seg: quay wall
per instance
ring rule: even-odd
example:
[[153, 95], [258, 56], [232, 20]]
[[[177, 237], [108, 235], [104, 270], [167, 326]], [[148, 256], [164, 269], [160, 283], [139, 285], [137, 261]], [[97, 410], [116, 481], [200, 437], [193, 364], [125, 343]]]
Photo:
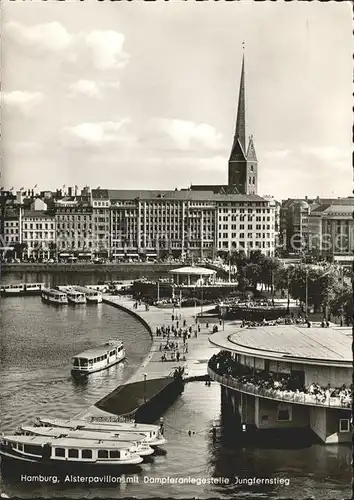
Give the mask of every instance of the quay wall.
[[155, 263], [113, 263], [105, 264], [83, 263], [11, 263], [1, 264], [1, 273], [32, 272], [49, 272], [54, 273], [59, 272], [82, 271], [89, 271], [108, 272], [113, 271], [117, 272], [121, 271], [126, 273], [131, 272], [147, 272], [165, 273], [174, 268], [179, 267], [179, 264]]
[[141, 323], [142, 323], [149, 333], [149, 334], [152, 340], [153, 338], [152, 330], [148, 322], [133, 310], [122, 305], [116, 302], [117, 303], [113, 303], [110, 301], [105, 299], [103, 295], [102, 302], [104, 303], [121, 310], [129, 314], [139, 321]]

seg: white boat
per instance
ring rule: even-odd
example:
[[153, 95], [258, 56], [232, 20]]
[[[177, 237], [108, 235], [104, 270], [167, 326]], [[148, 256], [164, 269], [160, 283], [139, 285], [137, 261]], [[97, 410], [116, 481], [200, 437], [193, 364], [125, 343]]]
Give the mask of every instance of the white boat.
[[155, 451], [148, 444], [145, 434], [140, 433], [124, 432], [115, 433], [113, 432], [102, 433], [97, 431], [92, 431], [74, 430], [70, 428], [48, 427], [44, 426], [40, 427], [34, 426], [28, 426], [22, 425], [19, 430], [19, 433], [25, 435], [32, 435], [45, 436], [53, 438], [65, 437], [75, 439], [102, 440], [124, 442], [131, 442], [134, 444], [135, 450], [140, 456], [146, 456], [150, 455]]
[[125, 357], [125, 350], [122, 342], [118, 340], [112, 340], [101, 346], [89, 349], [73, 357], [72, 362], [72, 369], [71, 371], [73, 375], [85, 375], [106, 369], [113, 365], [122, 361]]
[[40, 294], [43, 289], [45, 288], [45, 284], [43, 283], [25, 283], [24, 286], [25, 289], [24, 290], [25, 295], [31, 295]]
[[104, 466], [130, 465], [142, 463], [143, 459], [134, 450], [134, 444], [130, 442], [124, 442], [100, 440], [95, 440], [63, 438], [49, 438], [45, 436], [9, 435], [4, 435], [0, 441], [0, 456], [4, 459], [10, 459], [25, 462], [40, 463], [44, 465], [52, 464], [56, 466], [65, 465], [65, 466], [77, 464], [85, 465]]
[[24, 294], [25, 286], [22, 282], [21, 284], [17, 284], [1, 285], [1, 294], [5, 296], [15, 296], [22, 295]]
[[43, 417], [39, 417], [36, 422], [36, 425], [41, 426], [64, 428], [69, 428], [73, 430], [79, 430], [105, 433], [109, 432], [120, 433], [118, 432], [131, 433], [137, 433], [145, 435], [150, 446], [161, 446], [167, 442], [161, 433], [160, 427], [156, 425], [131, 422], [122, 422], [98, 420], [93, 420], [89, 421], [76, 419], [59, 419]]
[[43, 301], [48, 303], [60, 305], [64, 304], [68, 304], [68, 298], [66, 294], [66, 293], [53, 289], [43, 289], [41, 295]]
[[76, 286], [72, 287], [78, 291], [83, 293], [86, 295], [86, 299], [88, 303], [101, 303], [102, 301], [102, 292], [98, 290], [94, 290], [86, 287]]
[[86, 285], [86, 287], [92, 290], [99, 291], [102, 293], [106, 293], [110, 290], [109, 289], [108, 285], [103, 284], [91, 285], [90, 284]]
[[68, 299], [69, 302], [75, 304], [86, 304], [86, 297], [85, 293], [83, 293], [72, 288], [66, 290], [66, 292]]

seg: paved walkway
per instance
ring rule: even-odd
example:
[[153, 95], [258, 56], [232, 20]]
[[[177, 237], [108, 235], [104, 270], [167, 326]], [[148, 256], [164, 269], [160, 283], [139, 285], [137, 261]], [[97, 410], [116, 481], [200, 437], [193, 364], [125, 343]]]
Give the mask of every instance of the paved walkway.
[[[124, 385], [144, 381], [144, 375], [146, 375], [146, 380], [161, 378], [165, 378], [171, 374], [177, 366], [184, 367], [187, 377], [199, 377], [207, 374], [207, 363], [211, 356], [220, 350], [212, 346], [208, 340], [209, 335], [212, 333], [212, 328], [216, 323], [216, 319], [209, 321], [209, 328], [206, 327], [206, 323], [200, 322], [200, 332], [195, 338], [194, 333], [196, 326], [195, 315], [197, 311], [194, 307], [181, 309], [181, 316], [178, 319], [181, 328], [185, 319], [187, 327], [192, 326], [192, 333], [191, 338], [187, 339], [188, 347], [188, 352], [185, 356], [187, 360], [161, 362], [161, 357], [164, 351], [160, 351], [160, 343], [166, 344], [166, 340], [161, 336], [155, 336], [156, 327], [167, 326], [172, 326], [172, 309], [163, 309], [152, 306], [146, 312], [144, 304], [138, 305], [138, 309], [134, 309], [134, 305], [135, 301], [130, 298], [123, 296], [104, 296], [104, 302], [113, 306], [119, 307], [132, 312], [146, 322], [149, 326], [152, 333], [153, 342], [149, 353], [135, 373], [126, 381]], [[88, 418], [91, 416], [104, 416], [106, 413], [94, 406], [76, 416], [76, 418]], [[179, 342], [179, 350], [182, 354], [183, 338], [176, 339], [172, 333], [169, 340]], [[234, 322], [230, 323], [225, 323], [224, 329], [232, 331], [235, 326]], [[176, 309], [174, 314], [179, 315], [180, 311]], [[167, 355], [171, 351], [165, 351]], [[218, 325], [219, 329], [223, 327]], [[176, 326], [176, 319], [174, 323]]]

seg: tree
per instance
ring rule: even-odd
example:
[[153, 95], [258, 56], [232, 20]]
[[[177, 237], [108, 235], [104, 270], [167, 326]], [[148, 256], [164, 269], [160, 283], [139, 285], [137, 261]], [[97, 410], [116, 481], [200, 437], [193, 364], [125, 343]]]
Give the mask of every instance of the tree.
[[27, 249], [27, 243], [22, 243], [16, 242], [13, 246], [14, 250], [13, 250], [15, 257], [21, 260], [22, 260], [24, 250]]
[[50, 258], [55, 258], [55, 254], [56, 252], [57, 246], [55, 242], [49, 242], [49, 244], [48, 246], [49, 250]]
[[330, 302], [337, 294], [339, 281], [339, 274], [337, 269], [329, 267], [326, 268], [318, 266], [314, 267], [306, 266], [300, 265], [302, 266], [294, 266], [290, 283], [290, 291], [293, 298], [298, 299], [305, 304], [306, 300], [306, 287], [307, 289], [307, 303], [313, 305], [315, 310], [318, 311], [322, 307], [328, 306]]

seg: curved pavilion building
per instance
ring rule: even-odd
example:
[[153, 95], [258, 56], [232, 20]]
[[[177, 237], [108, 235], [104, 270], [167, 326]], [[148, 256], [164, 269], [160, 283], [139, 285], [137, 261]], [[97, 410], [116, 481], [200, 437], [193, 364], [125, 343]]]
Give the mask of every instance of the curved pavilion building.
[[208, 339], [212, 344], [222, 350], [209, 360], [208, 371], [210, 377], [222, 385], [222, 396], [234, 414], [239, 414], [242, 424], [259, 429], [311, 429], [325, 443], [352, 442], [351, 417], [352, 387], [352, 329], [333, 326], [326, 328], [303, 325], [277, 325], [269, 326], [239, 328], [233, 333], [222, 331], [214, 334]]

